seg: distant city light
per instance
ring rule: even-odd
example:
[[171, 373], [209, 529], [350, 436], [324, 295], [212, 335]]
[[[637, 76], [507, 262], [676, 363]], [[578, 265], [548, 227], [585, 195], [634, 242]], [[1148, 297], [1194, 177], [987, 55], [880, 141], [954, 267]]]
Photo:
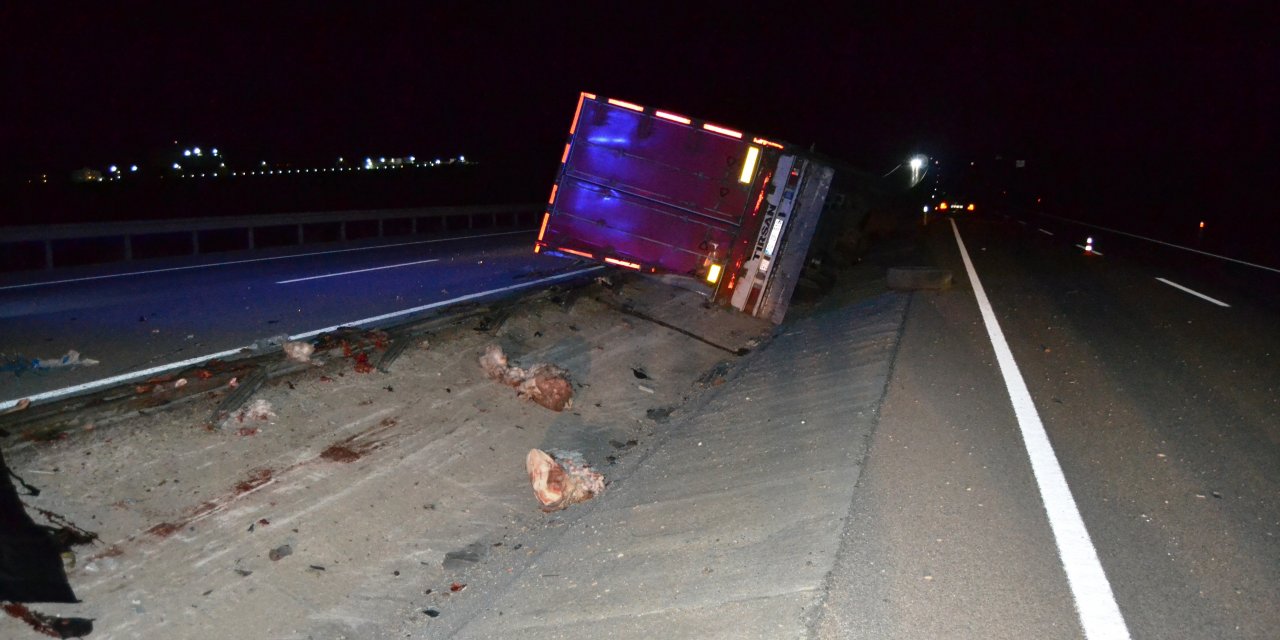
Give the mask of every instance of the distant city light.
[[109, 172], [113, 173], [117, 173], [119, 171], [117, 166], [112, 164], [109, 168]]
[[460, 155], [459, 157], [459, 161], [461, 162], [465, 162], [465, 156]]
[[172, 166], [174, 170], [181, 170], [181, 167], [179, 163], [175, 162]]
[[211, 151], [212, 155], [217, 156], [218, 154], [218, 150], [217, 148], [213, 148]]
[[189, 150], [184, 150], [183, 155], [186, 157], [190, 157], [192, 154], [193, 153]]
[[408, 160], [410, 161], [408, 162], [415, 162], [415, 156], [409, 156]]
[[193, 153], [198, 156], [202, 155], [202, 150], [198, 147], [194, 147], [192, 150]]
[[136, 172], [138, 169], [137, 165], [131, 165], [130, 170], [132, 172]]

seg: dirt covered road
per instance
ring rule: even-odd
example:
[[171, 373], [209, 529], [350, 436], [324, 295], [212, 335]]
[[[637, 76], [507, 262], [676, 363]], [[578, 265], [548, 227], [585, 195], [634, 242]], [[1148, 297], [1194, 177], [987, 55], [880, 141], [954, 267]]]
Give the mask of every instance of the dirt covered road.
[[[636, 278], [543, 294], [509, 308], [441, 325], [409, 346], [385, 374], [342, 355], [268, 382], [252, 396], [261, 412], [219, 428], [210, 425], [209, 415], [230, 388], [179, 406], [102, 425], [85, 416], [55, 439], [37, 441], [15, 432], [0, 439], [9, 467], [41, 493], [21, 496], [37, 523], [52, 513], [99, 538], [66, 556], [67, 576], [80, 604], [31, 604], [43, 614], [94, 619], [93, 638], [388, 638], [425, 630], [436, 618], [450, 615], [450, 599], [486, 585], [468, 582], [468, 570], [478, 563], [499, 567], [534, 553], [531, 531], [557, 526], [564, 514], [543, 514], [532, 493], [524, 464], [530, 448], [575, 450], [609, 482], [630, 472], [657, 433], [726, 377], [772, 326], [704, 303], [699, 294], [655, 280]], [[518, 397], [513, 389], [488, 379], [477, 361], [490, 344], [498, 344], [516, 364], [552, 363], [569, 370], [574, 390], [573, 407], [557, 413]], [[38, 637], [37, 632], [13, 616], [0, 616], [0, 637]]]

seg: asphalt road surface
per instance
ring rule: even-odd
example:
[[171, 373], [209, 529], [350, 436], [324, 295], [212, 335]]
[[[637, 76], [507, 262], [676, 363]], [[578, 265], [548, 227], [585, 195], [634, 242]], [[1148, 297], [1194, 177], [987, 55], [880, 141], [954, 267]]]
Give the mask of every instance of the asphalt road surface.
[[[949, 291], [915, 293], [837, 569], [834, 573], [827, 637], [999, 637], [1275, 638], [1280, 624], [1280, 413], [1280, 314], [1273, 294], [1280, 274], [1072, 225], [960, 216], [957, 227], [1071, 494], [1104, 580], [1100, 585], [1079, 578], [1090, 553], [1078, 553], [1081, 541], [1056, 538], [1046, 513], [1063, 508], [1062, 495], [1048, 495], [1031, 464], [1025, 437], [950, 223], [934, 219], [921, 242], [919, 257], [953, 270], [957, 286]], [[1109, 603], [1124, 619], [1117, 629], [1106, 618]], [[1086, 254], [1081, 245], [1093, 235], [1095, 254]]]
[[522, 231], [382, 245], [323, 250], [308, 248], [281, 255], [256, 253], [232, 254], [200, 265], [172, 262], [114, 264], [69, 272], [61, 271], [0, 283], [0, 352], [9, 366], [36, 358], [57, 358], [72, 350], [99, 362], [96, 366], [0, 372], [0, 409], [22, 398], [243, 348], [258, 340], [286, 334], [294, 337], [390, 314], [406, 314], [430, 305], [469, 299], [479, 293], [536, 285], [539, 280], [572, 264], [564, 260], [532, 253], [532, 232]]

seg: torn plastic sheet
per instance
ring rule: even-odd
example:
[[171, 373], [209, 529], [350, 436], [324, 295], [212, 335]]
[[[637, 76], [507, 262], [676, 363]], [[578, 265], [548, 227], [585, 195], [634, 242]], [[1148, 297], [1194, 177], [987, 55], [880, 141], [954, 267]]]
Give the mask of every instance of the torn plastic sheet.
[[54, 358], [40, 358], [30, 359], [19, 356], [7, 356], [0, 360], [0, 371], [12, 372], [18, 375], [27, 370], [48, 370], [81, 366], [93, 366], [100, 363], [96, 360], [82, 357], [80, 353], [74, 349], [67, 351], [64, 355]]

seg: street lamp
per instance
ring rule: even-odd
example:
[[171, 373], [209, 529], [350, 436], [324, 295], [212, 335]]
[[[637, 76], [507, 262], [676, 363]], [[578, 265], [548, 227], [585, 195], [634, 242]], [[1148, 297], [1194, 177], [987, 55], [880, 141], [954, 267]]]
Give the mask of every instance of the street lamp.
[[920, 172], [926, 161], [925, 157], [917, 155], [908, 162], [912, 172], [911, 185], [913, 187], [919, 182], [922, 177]]

